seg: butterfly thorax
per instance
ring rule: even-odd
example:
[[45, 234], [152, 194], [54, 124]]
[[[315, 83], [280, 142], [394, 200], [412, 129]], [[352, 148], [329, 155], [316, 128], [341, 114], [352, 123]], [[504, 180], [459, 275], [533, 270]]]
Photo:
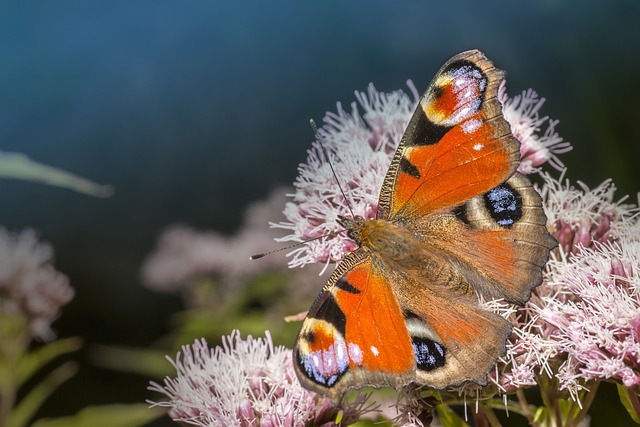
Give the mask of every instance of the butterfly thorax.
[[348, 237], [352, 239], [361, 247], [367, 249], [377, 257], [389, 261], [400, 261], [407, 262], [416, 251], [417, 242], [410, 232], [406, 229], [384, 219], [366, 219], [360, 216], [355, 216], [351, 218], [340, 217], [339, 222], [347, 231]]

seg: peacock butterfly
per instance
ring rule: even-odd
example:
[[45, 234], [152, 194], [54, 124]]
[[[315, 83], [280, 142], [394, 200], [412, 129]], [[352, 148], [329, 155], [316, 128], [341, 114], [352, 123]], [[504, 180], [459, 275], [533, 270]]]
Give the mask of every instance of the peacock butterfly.
[[478, 299], [501, 299], [523, 305], [542, 280], [542, 270], [556, 241], [548, 232], [540, 198], [528, 179], [516, 171], [520, 162], [519, 144], [502, 114], [497, 92], [504, 75], [480, 51], [472, 50], [456, 55], [443, 65], [422, 97], [407, 127], [384, 180], [375, 219], [340, 217], [340, 223], [359, 247], [344, 257], [313, 304], [301, 326], [294, 349], [294, 367], [302, 385], [337, 402], [348, 389], [367, 385], [399, 387], [414, 382], [440, 389], [470, 381], [486, 385], [488, 372], [503, 353], [512, 327], [504, 318], [481, 307]]

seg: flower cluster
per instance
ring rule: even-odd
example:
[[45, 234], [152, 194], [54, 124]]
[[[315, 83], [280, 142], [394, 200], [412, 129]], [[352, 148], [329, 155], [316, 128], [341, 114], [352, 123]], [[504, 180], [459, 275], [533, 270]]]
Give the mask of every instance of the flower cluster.
[[[192, 346], [183, 346], [182, 354], [178, 353], [175, 360], [169, 359], [178, 372], [175, 378], [165, 378], [164, 384], [152, 383], [149, 389], [166, 395], [170, 400], [161, 402], [149, 402], [154, 405], [168, 407], [170, 417], [176, 421], [205, 427], [224, 426], [286, 427], [291, 426], [334, 426], [338, 411], [329, 401], [306, 390], [300, 385], [293, 370], [291, 350], [280, 346], [274, 346], [268, 331], [265, 338], [254, 339], [250, 336], [244, 341], [237, 330], [224, 338], [222, 347], [209, 348], [205, 340], [196, 340]], [[366, 395], [360, 395], [349, 405], [342, 408], [342, 418], [345, 423], [353, 422], [369, 410], [365, 407]]]
[[[604, 337], [609, 341], [608, 347], [625, 348], [625, 357], [614, 357], [615, 352], [601, 353], [598, 362], [600, 370], [592, 366], [589, 370], [599, 372], [601, 378], [623, 379], [607, 368], [626, 364], [627, 368], [640, 365], [640, 334], [633, 334], [634, 319], [629, 319], [629, 312], [640, 318], [640, 286], [637, 261], [640, 242], [637, 223], [638, 206], [613, 201], [615, 188], [609, 180], [592, 190], [582, 183], [580, 190], [544, 175], [543, 200], [549, 226], [560, 245], [559, 252], [547, 264], [542, 285], [534, 289], [530, 300], [521, 308], [498, 301], [489, 302], [488, 306], [508, 319], [515, 325], [513, 336], [507, 343], [507, 351], [492, 379], [501, 392], [509, 392], [517, 388], [537, 385], [540, 375], [559, 378], [561, 388], [566, 389], [575, 398], [585, 382], [599, 376], [590, 374], [578, 360], [586, 360], [570, 356], [579, 348], [605, 346]], [[605, 321], [618, 314], [622, 322], [629, 322], [623, 329]], [[555, 373], [553, 367], [562, 365]]]
[[266, 269], [281, 268], [287, 265], [280, 256], [267, 257], [259, 262], [247, 262], [249, 256], [273, 246], [273, 241], [277, 236], [277, 232], [267, 227], [268, 221], [279, 215], [286, 200], [286, 195], [289, 190], [285, 188], [280, 188], [273, 191], [265, 201], [258, 202], [247, 209], [241, 230], [235, 236], [225, 236], [213, 231], [199, 231], [185, 225], [176, 225], [169, 228], [160, 236], [157, 247], [147, 258], [142, 268], [143, 282], [152, 289], [163, 291], [175, 291], [202, 277], [218, 277], [229, 283], [236, 283]]
[[[506, 93], [504, 80], [499, 88], [498, 98], [503, 105], [503, 115], [510, 125], [513, 134], [521, 143], [521, 161], [518, 171], [524, 174], [528, 174], [540, 171], [540, 166], [548, 162], [557, 170], [564, 170], [564, 165], [556, 155], [570, 151], [572, 146], [561, 138], [555, 130], [558, 120], [552, 120], [547, 116], [540, 117], [539, 110], [545, 102], [545, 98], [539, 98], [537, 93], [531, 89], [521, 92], [523, 93], [510, 99]], [[541, 127], [547, 122], [547, 129], [541, 134]]]
[[557, 374], [563, 388], [578, 390], [584, 382], [593, 379], [615, 379], [627, 387], [637, 387], [640, 382], [640, 264], [640, 240], [626, 237], [620, 240], [596, 245], [592, 248], [584, 248], [567, 261], [553, 261], [550, 266], [550, 283], [562, 283], [564, 290], [570, 292], [570, 298], [546, 298], [539, 312], [540, 319], [554, 328], [552, 335], [560, 350], [566, 357]]
[[609, 179], [593, 189], [589, 189], [585, 184], [578, 182], [580, 189], [576, 188], [567, 181], [562, 185], [562, 177], [557, 181], [544, 174], [545, 184], [542, 190], [545, 201], [545, 210], [548, 220], [548, 224], [552, 229], [562, 251], [566, 254], [572, 254], [579, 251], [584, 247], [592, 247], [596, 243], [602, 243], [620, 238], [627, 235], [632, 236], [636, 234], [638, 230], [634, 226], [639, 211], [637, 207], [631, 204], [624, 204], [625, 197], [615, 203], [614, 196], [616, 187]]
[[39, 242], [34, 230], [28, 229], [24, 230], [19, 233], [11, 233], [0, 227], [0, 313], [5, 314], [24, 317], [33, 336], [45, 340], [50, 340], [55, 338], [50, 324], [58, 315], [61, 307], [70, 302], [74, 295], [74, 290], [70, 287], [68, 278], [63, 274], [57, 271], [51, 264], [53, 256], [53, 248], [47, 243]]

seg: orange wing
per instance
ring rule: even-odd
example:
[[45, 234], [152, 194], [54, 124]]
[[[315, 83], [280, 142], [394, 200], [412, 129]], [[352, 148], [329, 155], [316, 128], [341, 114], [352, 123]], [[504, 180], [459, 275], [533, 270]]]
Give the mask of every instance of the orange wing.
[[294, 366], [300, 382], [307, 388], [328, 396], [336, 403], [349, 387], [370, 385], [398, 387], [415, 379], [415, 360], [410, 337], [405, 324], [403, 313], [389, 283], [377, 268], [374, 260], [364, 249], [358, 249], [347, 256], [338, 267], [312, 306], [300, 330], [294, 349]]
[[481, 52], [475, 50], [462, 53], [453, 57], [442, 67], [421, 99], [419, 105], [411, 119], [386, 176], [380, 196], [377, 217], [392, 220], [396, 217], [410, 215], [416, 211], [434, 212], [453, 207], [504, 182], [517, 168], [520, 158], [518, 141], [512, 136], [509, 125], [501, 115], [501, 106], [497, 98], [498, 87], [505, 73], [495, 67]]

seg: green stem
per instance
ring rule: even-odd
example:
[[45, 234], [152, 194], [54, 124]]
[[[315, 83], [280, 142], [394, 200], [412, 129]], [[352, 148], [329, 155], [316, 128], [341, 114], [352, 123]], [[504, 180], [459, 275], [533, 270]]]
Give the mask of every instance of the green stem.
[[558, 394], [559, 385], [557, 379], [550, 378], [545, 375], [538, 375], [538, 382], [540, 389], [540, 393], [544, 406], [547, 408], [549, 416], [549, 425], [553, 427], [559, 427], [563, 426], [563, 418], [561, 409], [559, 405], [560, 397]]
[[[580, 413], [582, 410], [582, 408], [578, 409], [579, 407], [578, 403], [571, 399], [569, 409], [568, 407], [567, 416], [566, 427], [576, 427], [579, 421], [579, 418], [581, 418]], [[582, 401], [581, 395], [577, 398]], [[577, 415], [573, 416], [574, 412]]]
[[[577, 426], [587, 413], [594, 400], [597, 393], [600, 385], [600, 381], [596, 381], [587, 394], [585, 399], [583, 403], [582, 409], [580, 410], [575, 418], [574, 425]], [[636, 400], [637, 402], [637, 397]]]
[[0, 352], [1, 356], [0, 361], [6, 366], [2, 366], [5, 377], [2, 381], [2, 388], [0, 391], [0, 426], [5, 426], [9, 418], [15, 405], [16, 401], [18, 379], [17, 377], [19, 360], [24, 354], [30, 341], [30, 337], [28, 329], [19, 327], [24, 326], [21, 321], [14, 322], [5, 317], [0, 319], [4, 324], [1, 329], [3, 333], [0, 335], [1, 345]]
[[484, 404], [482, 404], [481, 408], [482, 408], [486, 418], [488, 420], [491, 427], [500, 427], [502, 426], [491, 406]]
[[638, 398], [637, 389], [636, 387], [629, 389], [628, 397], [632, 407], [638, 419], [639, 418], [640, 420], [640, 402]]
[[521, 414], [526, 417], [528, 421], [530, 426], [537, 427], [540, 425], [535, 421], [535, 417], [531, 410], [531, 408], [527, 400], [523, 389], [518, 387], [516, 394], [521, 410]]

